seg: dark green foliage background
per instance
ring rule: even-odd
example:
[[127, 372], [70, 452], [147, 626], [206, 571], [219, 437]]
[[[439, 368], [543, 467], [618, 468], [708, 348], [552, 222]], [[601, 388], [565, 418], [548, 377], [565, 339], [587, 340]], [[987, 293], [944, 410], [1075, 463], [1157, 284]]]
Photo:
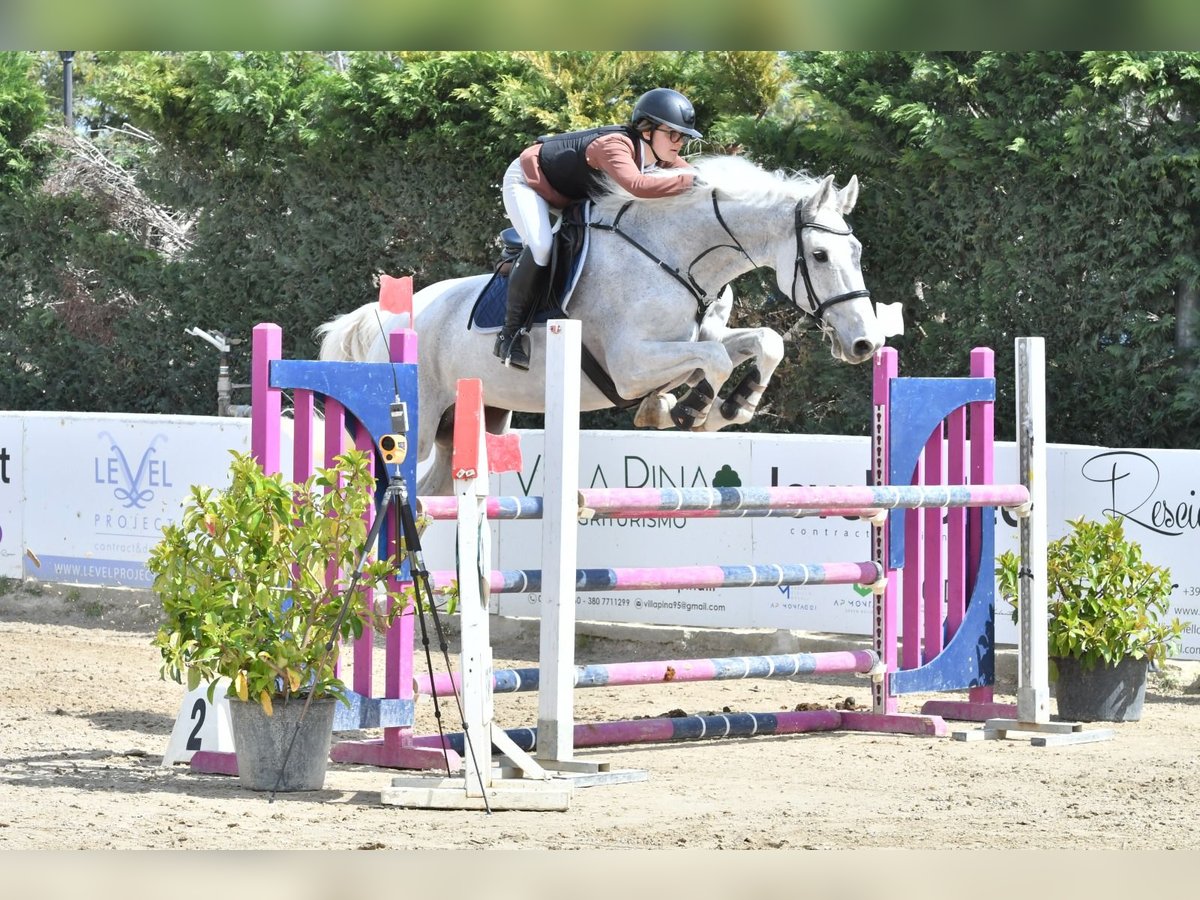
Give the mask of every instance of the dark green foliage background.
[[[863, 187], [853, 223], [863, 241], [867, 283], [879, 301], [904, 301], [909, 332], [895, 341], [907, 374], [961, 375], [972, 345], [997, 349], [999, 434], [1011, 437], [1012, 339], [1030, 333], [1048, 339], [1051, 440], [1129, 446], [1188, 447], [1200, 445], [1200, 380], [1195, 363], [1196, 321], [1177, 321], [1178, 300], [1197, 286], [1199, 53], [931, 52], [492, 53], [78, 53], [75, 71], [79, 128], [132, 173], [148, 199], [195, 219], [189, 251], [170, 261], [119, 226], [101, 198], [51, 195], [42, 189], [59, 153], [38, 130], [55, 119], [62, 74], [55, 55], [0, 52], [0, 404], [9, 409], [213, 413], [216, 351], [183, 331], [193, 324], [244, 340], [261, 320], [283, 325], [287, 356], [312, 357], [317, 324], [376, 298], [378, 273], [414, 275], [417, 286], [488, 269], [504, 218], [497, 184], [510, 159], [536, 134], [618, 120], [644, 88], [670, 83], [695, 98], [709, 153], [739, 150], [768, 166], [859, 177]], [[835, 364], [814, 331], [799, 331], [752, 428], [784, 432], [865, 434], [870, 420], [869, 368]], [[790, 329], [798, 315], [751, 275], [739, 280], [736, 322]], [[586, 416], [585, 426], [629, 427], [628, 413]], [[233, 353], [234, 381], [248, 380], [248, 340]], [[127, 124], [154, 138], [140, 143], [113, 133]]]

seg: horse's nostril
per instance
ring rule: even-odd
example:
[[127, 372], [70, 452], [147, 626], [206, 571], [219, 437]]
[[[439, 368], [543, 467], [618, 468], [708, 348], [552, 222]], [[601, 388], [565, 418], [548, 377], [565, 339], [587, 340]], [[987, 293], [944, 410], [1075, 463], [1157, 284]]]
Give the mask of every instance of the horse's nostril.
[[876, 346], [872, 341], [865, 339], [861, 339], [854, 342], [852, 351], [856, 359], [863, 359], [869, 357], [874, 353]]

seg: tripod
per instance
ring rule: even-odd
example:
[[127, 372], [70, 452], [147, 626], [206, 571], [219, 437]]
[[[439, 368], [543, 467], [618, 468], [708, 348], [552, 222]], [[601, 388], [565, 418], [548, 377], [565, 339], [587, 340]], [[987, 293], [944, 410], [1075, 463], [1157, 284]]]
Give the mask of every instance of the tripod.
[[[392, 520], [398, 558], [408, 557], [414, 592], [415, 614], [419, 621], [427, 668], [432, 680], [433, 671], [429, 635], [425, 619], [426, 609], [431, 614], [446, 668], [450, 669], [448, 641], [435, 604], [421, 546], [421, 533], [410, 505], [406, 482], [399, 468], [406, 446], [402, 427], [407, 418], [402, 404], [397, 401], [392, 408], [393, 427], [401, 426], [398, 434], [383, 436], [379, 442], [385, 465], [394, 464], [395, 468], [376, 504], [374, 518], [345, 591], [330, 639], [325, 648], [326, 659], [332, 653], [371, 552], [379, 543], [385, 521]], [[289, 758], [313, 697], [311, 691], [307, 696], [281, 763], [279, 772], [268, 802], [273, 802]], [[434, 689], [432, 696], [434, 713], [448, 776], [450, 768], [438, 694]], [[453, 691], [468, 753], [474, 758], [473, 735], [464, 715], [458, 691]], [[485, 812], [491, 813], [482, 779], [477, 770], [480, 792], [483, 796]]]

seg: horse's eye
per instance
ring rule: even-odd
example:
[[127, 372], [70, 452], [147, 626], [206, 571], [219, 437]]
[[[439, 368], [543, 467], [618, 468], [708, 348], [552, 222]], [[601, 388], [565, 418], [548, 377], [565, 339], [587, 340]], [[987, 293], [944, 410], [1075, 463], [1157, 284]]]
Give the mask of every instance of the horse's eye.
[[813, 256], [816, 261], [821, 263], [828, 262], [828, 251], [821, 249], [813, 251]]

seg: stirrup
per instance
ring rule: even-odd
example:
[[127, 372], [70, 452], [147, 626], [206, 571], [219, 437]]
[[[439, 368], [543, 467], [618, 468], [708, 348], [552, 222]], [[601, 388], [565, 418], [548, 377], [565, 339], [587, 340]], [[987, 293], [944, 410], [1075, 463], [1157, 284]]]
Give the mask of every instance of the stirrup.
[[530, 368], [530, 356], [525, 344], [525, 336], [529, 333], [523, 329], [519, 329], [510, 335], [506, 335], [503, 330], [498, 334], [493, 350], [495, 356], [500, 359], [503, 365], [525, 371]]
[[493, 350], [494, 355], [506, 364], [511, 351], [514, 335], [505, 333], [503, 328], [497, 335]]
[[528, 348], [528, 332], [523, 329], [516, 332], [510, 341], [504, 361], [504, 365], [523, 371], [528, 371], [530, 367], [530, 352]]

